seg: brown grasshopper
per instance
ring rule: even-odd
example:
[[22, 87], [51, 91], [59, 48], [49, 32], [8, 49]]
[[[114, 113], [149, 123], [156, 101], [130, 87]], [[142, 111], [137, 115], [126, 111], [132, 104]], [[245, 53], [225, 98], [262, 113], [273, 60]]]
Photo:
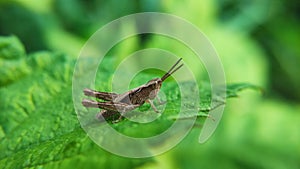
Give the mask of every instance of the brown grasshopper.
[[[150, 104], [152, 108], [155, 112], [160, 113], [154, 105], [152, 101], [157, 95], [161, 87], [163, 81], [167, 79], [171, 75], [184, 65], [182, 64], [175, 68], [182, 59], [181, 57], [170, 69], [166, 74], [160, 78], [155, 78], [149, 81], [145, 84], [131, 90], [122, 94], [113, 93], [107, 92], [101, 92], [89, 89], [84, 89], [83, 91], [86, 96], [92, 96], [99, 99], [106, 101], [107, 102], [101, 102], [84, 99], [82, 102], [83, 106], [88, 107], [100, 108], [103, 109], [95, 117], [100, 120], [106, 119], [117, 116], [120, 118], [112, 122], [118, 122], [122, 117], [124, 113], [131, 111], [142, 105], [146, 102]], [[162, 103], [159, 99], [157, 100]]]

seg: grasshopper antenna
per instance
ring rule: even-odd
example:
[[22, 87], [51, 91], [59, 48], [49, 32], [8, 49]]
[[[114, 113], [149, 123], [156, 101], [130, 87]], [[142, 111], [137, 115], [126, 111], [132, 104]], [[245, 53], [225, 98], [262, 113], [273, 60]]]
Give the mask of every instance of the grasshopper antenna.
[[176, 68], [175, 68], [182, 59], [181, 57], [170, 69], [161, 79], [163, 81], [169, 77], [169, 76], [175, 72], [184, 65], [182, 64], [180, 65]]

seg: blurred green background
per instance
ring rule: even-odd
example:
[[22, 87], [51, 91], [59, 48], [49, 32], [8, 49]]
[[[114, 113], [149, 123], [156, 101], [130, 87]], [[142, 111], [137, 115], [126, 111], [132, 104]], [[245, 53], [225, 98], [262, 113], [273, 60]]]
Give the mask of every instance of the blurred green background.
[[[254, 91], [244, 91], [238, 99], [228, 100], [224, 114], [219, 126], [213, 136], [204, 144], [198, 144], [199, 129], [195, 129], [177, 146], [168, 152], [148, 160], [117, 157], [109, 153], [97, 153], [96, 151], [91, 154], [91, 167], [108, 168], [115, 168], [119, 166], [127, 167], [128, 163], [137, 168], [269, 168], [300, 168], [300, 78], [299, 74], [300, 56], [300, 2], [295, 0], [254, 0], [250, 1], [242, 0], [204, 0], [200, 1], [194, 0], [183, 1], [167, 0], [162, 1], [148, 0], [133, 1], [75, 0], [0, 0], [0, 35], [14, 35], [19, 38], [25, 47], [26, 53], [34, 53], [38, 51], [52, 51], [64, 53], [71, 59], [75, 59], [84, 43], [97, 29], [113, 20], [126, 15], [141, 12], [163, 12], [173, 14], [190, 21], [206, 34], [216, 48], [224, 67], [227, 83], [240, 82], [247, 82], [258, 85], [264, 88], [265, 92], [263, 96]], [[160, 47], [169, 48], [171, 52], [173, 48], [167, 45], [168, 40], [163, 40], [141, 36], [115, 51], [113, 55], [123, 57], [132, 52], [145, 47]], [[79, 160], [68, 163], [67, 158], [62, 166], [90, 164], [88, 160], [84, 162]], [[97, 165], [97, 159], [110, 160], [111, 164], [105, 166]], [[55, 167], [61, 167], [59, 163]]]

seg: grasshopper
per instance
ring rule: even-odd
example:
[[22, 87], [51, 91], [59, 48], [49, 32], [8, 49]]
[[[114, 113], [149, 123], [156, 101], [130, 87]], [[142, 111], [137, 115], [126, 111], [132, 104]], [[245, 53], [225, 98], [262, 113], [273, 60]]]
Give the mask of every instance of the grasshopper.
[[112, 118], [117, 116], [120, 117], [112, 122], [114, 123], [119, 122], [124, 114], [135, 109], [139, 107], [145, 103], [149, 103], [154, 111], [160, 113], [155, 106], [152, 101], [157, 97], [160, 104], [163, 104], [157, 96], [162, 84], [166, 79], [183, 66], [182, 64], [176, 67], [182, 59], [181, 57], [170, 69], [169, 71], [160, 78], [155, 78], [149, 81], [145, 84], [126, 92], [122, 94], [113, 93], [109, 92], [102, 92], [94, 90], [88, 89], [83, 90], [85, 96], [91, 96], [105, 101], [106, 102], [91, 101], [93, 100], [83, 99], [82, 104], [86, 107], [100, 108], [102, 109], [96, 116], [97, 119], [101, 121], [104, 119]]

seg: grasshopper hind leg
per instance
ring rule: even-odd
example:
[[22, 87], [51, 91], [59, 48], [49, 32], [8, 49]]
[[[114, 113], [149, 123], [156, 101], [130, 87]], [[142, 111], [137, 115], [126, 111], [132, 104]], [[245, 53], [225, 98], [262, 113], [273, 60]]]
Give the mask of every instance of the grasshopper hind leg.
[[86, 96], [90, 96], [100, 99], [107, 101], [111, 101], [115, 98], [118, 97], [118, 94], [114, 93], [106, 92], [102, 92], [94, 90], [88, 89], [84, 89], [83, 91]]
[[115, 123], [120, 121], [122, 117], [120, 113], [116, 111], [102, 110], [98, 113], [97, 113], [95, 117], [97, 117], [95, 118], [101, 122], [106, 121], [113, 121], [111, 122]]

